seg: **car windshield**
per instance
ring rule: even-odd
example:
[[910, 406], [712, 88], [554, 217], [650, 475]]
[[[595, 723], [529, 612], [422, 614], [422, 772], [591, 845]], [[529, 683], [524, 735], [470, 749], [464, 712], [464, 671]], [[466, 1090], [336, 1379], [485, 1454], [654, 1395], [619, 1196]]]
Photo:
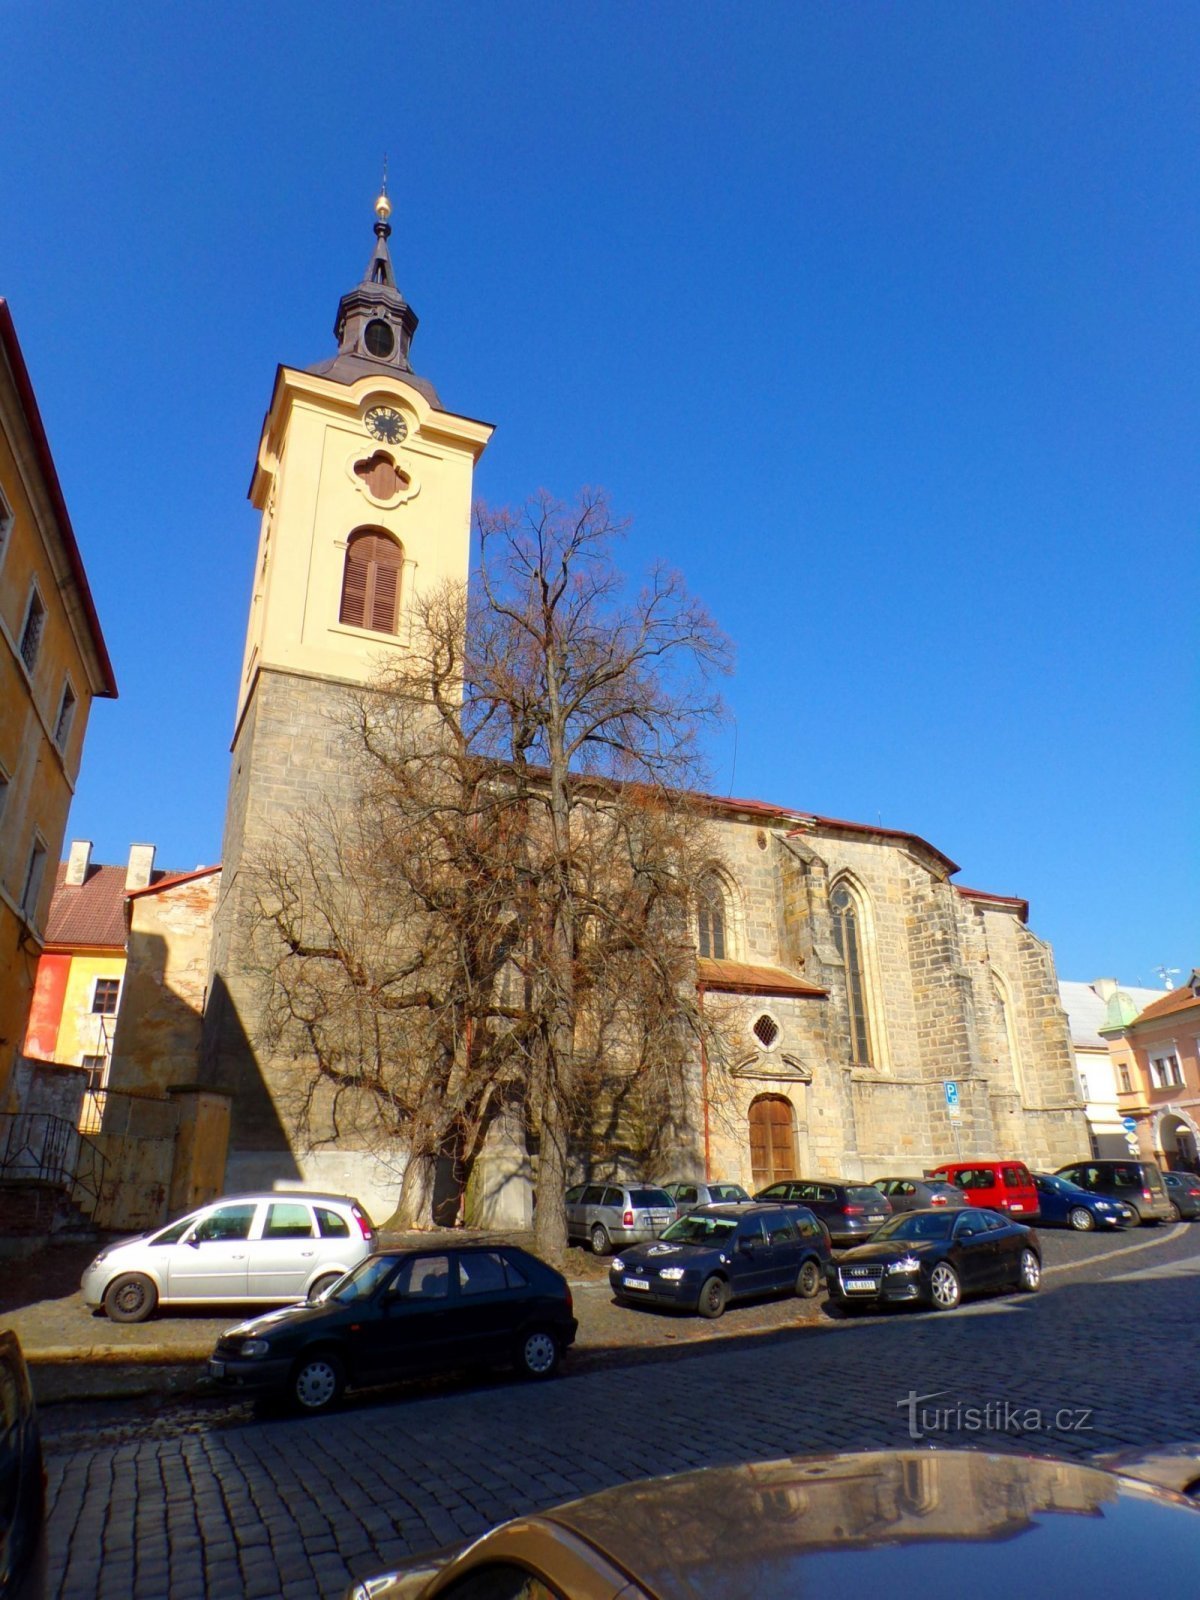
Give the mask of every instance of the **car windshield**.
[[335, 1289], [324, 1296], [324, 1301], [350, 1304], [370, 1299], [383, 1280], [393, 1271], [397, 1264], [396, 1258], [387, 1256], [370, 1256], [360, 1263], [339, 1281]]
[[880, 1227], [874, 1235], [875, 1240], [924, 1240], [949, 1238], [954, 1224], [954, 1217], [947, 1213], [911, 1212], [894, 1217]]
[[730, 1203], [731, 1202], [743, 1202], [749, 1200], [748, 1194], [740, 1185], [732, 1184], [710, 1184], [708, 1190], [714, 1201]]
[[881, 1205], [881, 1194], [874, 1186], [866, 1187], [848, 1186], [846, 1190], [846, 1198], [851, 1204], [863, 1205], [873, 1209], [879, 1209]]
[[636, 1208], [663, 1209], [669, 1210], [674, 1208], [674, 1201], [666, 1192], [660, 1189], [635, 1189], [630, 1191], [630, 1204]]
[[665, 1230], [661, 1237], [663, 1241], [674, 1243], [714, 1244], [732, 1237], [737, 1227], [737, 1221], [732, 1218], [694, 1213], [678, 1220]]

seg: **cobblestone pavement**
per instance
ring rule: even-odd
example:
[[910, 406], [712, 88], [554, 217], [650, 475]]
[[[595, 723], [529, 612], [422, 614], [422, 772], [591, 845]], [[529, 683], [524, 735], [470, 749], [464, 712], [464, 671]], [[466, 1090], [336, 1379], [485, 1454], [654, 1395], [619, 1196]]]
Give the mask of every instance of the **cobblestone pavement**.
[[[182, 1415], [115, 1444], [47, 1420], [53, 1591], [68, 1597], [197, 1600], [202, 1596], [337, 1596], [349, 1581], [427, 1549], [477, 1534], [504, 1517], [639, 1476], [819, 1450], [906, 1446], [911, 1439], [909, 1394], [935, 1396], [915, 1412], [918, 1428], [934, 1443], [1029, 1449], [1073, 1456], [1124, 1446], [1200, 1438], [1200, 1395], [1194, 1382], [1196, 1329], [1200, 1310], [1200, 1226], [1106, 1240], [1046, 1235], [1051, 1271], [1041, 1294], [974, 1302], [952, 1316], [908, 1313], [840, 1320], [825, 1311], [789, 1327], [691, 1344], [693, 1325], [675, 1348], [539, 1385], [462, 1386], [397, 1402], [360, 1401], [329, 1417], [210, 1426]], [[970, 1431], [963, 1407], [988, 1408], [986, 1431]]]

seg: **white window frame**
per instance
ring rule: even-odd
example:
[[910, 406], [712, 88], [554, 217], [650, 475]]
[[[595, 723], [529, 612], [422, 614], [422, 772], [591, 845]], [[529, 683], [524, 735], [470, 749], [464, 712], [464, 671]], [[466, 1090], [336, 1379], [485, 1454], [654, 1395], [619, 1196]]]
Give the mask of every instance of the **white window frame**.
[[[53, 741], [61, 754], [65, 755], [69, 742], [79, 702], [69, 673], [64, 676], [54, 728]], [[62, 726], [64, 715], [66, 716], [66, 727]], [[68, 693], [70, 697], [70, 705], [66, 703]]]
[[[91, 1014], [98, 1016], [109, 1016], [114, 1017], [118, 1014], [123, 986], [121, 977], [110, 974], [99, 974], [93, 980], [93, 985], [91, 1003]], [[96, 1004], [97, 990], [101, 982], [106, 983], [116, 982], [117, 986], [115, 1001], [111, 1011], [102, 1011], [97, 1009]]]
[[[17, 656], [28, 678], [32, 681], [40, 658], [48, 615], [48, 611], [35, 575], [31, 580], [21, 626], [17, 639]], [[26, 661], [24, 648], [27, 631], [30, 624], [35, 598], [41, 610], [41, 623], [31, 665]]]
[[21, 912], [29, 923], [34, 924], [45, 875], [45, 866], [49, 853], [47, 843], [39, 832], [35, 832], [27, 859], [20, 903]]
[[1184, 1082], [1182, 1068], [1177, 1047], [1173, 1045], [1169, 1047], [1153, 1047], [1160, 1053], [1154, 1054], [1147, 1051], [1153, 1088], [1161, 1089], [1182, 1086]]

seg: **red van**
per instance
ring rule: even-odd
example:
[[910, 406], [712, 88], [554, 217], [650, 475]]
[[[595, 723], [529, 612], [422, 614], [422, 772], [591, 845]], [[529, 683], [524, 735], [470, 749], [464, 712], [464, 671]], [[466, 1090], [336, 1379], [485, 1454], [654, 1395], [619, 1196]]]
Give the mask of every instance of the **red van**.
[[960, 1188], [969, 1204], [997, 1210], [1019, 1221], [1035, 1221], [1039, 1214], [1038, 1196], [1030, 1171], [1021, 1161], [977, 1161], [946, 1163], [926, 1172], [927, 1177], [942, 1178]]

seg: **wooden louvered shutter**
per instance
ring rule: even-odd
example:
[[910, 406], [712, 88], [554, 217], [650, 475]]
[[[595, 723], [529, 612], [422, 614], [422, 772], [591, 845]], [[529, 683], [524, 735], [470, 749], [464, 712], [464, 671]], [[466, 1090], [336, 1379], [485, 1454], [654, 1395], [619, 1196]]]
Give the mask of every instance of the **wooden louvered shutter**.
[[387, 535], [363, 532], [351, 536], [347, 550], [339, 618], [344, 624], [392, 634], [397, 632], [400, 581], [403, 559], [402, 549]]
[[347, 549], [339, 619], [344, 624], [359, 627], [365, 626], [366, 606], [370, 572], [370, 566], [361, 549], [362, 540]]
[[369, 627], [377, 631], [391, 633], [396, 632], [396, 622], [399, 570], [398, 565], [376, 562], [373, 574], [374, 578]]

